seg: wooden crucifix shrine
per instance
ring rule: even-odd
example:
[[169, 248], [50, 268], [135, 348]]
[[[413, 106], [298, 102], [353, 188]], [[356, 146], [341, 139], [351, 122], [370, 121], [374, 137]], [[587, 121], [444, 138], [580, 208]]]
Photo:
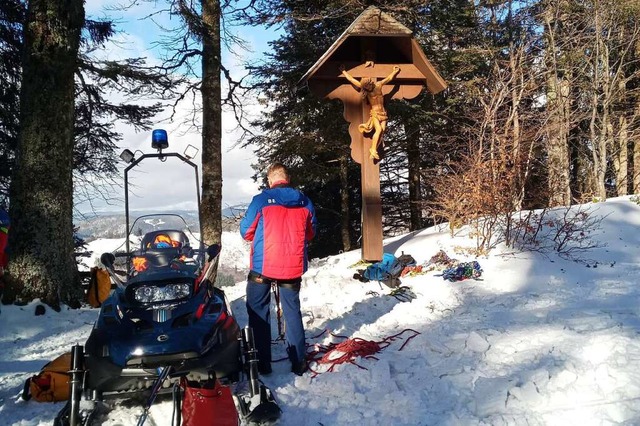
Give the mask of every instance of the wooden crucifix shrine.
[[384, 157], [384, 135], [387, 123], [387, 114], [385, 106], [390, 99], [412, 99], [418, 96], [425, 87], [433, 94], [439, 93], [448, 86], [430, 63], [409, 29], [387, 14], [372, 6], [365, 10], [306, 73], [300, 81], [301, 85], [307, 84], [312, 93], [327, 99], [339, 99], [343, 102], [345, 119], [350, 123], [349, 132], [351, 139], [351, 156], [361, 167], [362, 195], [362, 260], [379, 261], [383, 256], [382, 214], [380, 188], [379, 163]]

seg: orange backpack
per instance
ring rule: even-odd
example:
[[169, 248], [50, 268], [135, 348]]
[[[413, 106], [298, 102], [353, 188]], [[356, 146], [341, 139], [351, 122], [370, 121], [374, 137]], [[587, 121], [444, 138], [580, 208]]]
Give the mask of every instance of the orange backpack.
[[67, 352], [58, 357], [44, 366], [39, 374], [33, 376], [26, 380], [21, 399], [28, 400], [32, 398], [39, 402], [54, 402], [65, 401], [69, 399], [69, 387], [71, 359], [71, 352]]
[[109, 297], [111, 290], [111, 280], [108, 273], [105, 269], [95, 267], [91, 269], [91, 273], [90, 284], [87, 293], [87, 302], [94, 308], [100, 307], [103, 302]]

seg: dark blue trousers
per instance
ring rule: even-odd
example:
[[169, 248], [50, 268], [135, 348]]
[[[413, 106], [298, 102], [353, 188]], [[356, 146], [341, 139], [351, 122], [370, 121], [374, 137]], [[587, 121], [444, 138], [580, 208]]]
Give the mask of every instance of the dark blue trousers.
[[[246, 296], [246, 304], [249, 320], [249, 325], [253, 330], [256, 347], [259, 358], [259, 366], [263, 369], [270, 369], [271, 357], [270, 294], [271, 284], [257, 283], [250, 280], [247, 283]], [[300, 307], [299, 291], [288, 288], [280, 287], [280, 298], [285, 324], [285, 335], [288, 347], [289, 358], [293, 366], [297, 366], [305, 357], [306, 352], [304, 331]]]

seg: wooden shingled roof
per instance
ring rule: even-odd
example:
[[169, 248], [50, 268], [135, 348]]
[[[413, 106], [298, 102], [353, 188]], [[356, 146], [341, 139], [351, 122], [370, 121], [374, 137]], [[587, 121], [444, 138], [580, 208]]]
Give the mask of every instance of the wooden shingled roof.
[[[444, 89], [447, 85], [427, 59], [416, 41], [412, 37], [412, 31], [398, 21], [389, 14], [374, 6], [370, 6], [359, 15], [352, 23], [335, 41], [331, 46], [304, 75], [298, 82], [299, 88], [307, 83], [309, 79], [314, 77], [320, 70], [341, 48], [349, 38], [378, 37], [389, 39], [411, 39], [410, 43], [415, 54], [413, 59], [419, 61], [415, 65], [422, 70], [428, 82], [427, 87], [432, 93], [437, 93]], [[321, 71], [319, 75], [323, 75], [327, 72]]]
[[390, 15], [382, 11], [375, 6], [371, 6], [363, 11], [343, 34], [341, 38], [346, 35], [379, 35], [392, 36], [397, 35], [408, 36], [412, 36], [412, 31], [396, 20]]
[[387, 13], [374, 6], [370, 6], [359, 15], [352, 23], [336, 40], [331, 46], [305, 74], [300, 80], [299, 84], [304, 82], [317, 71], [348, 37], [353, 35], [364, 36], [380, 35], [391, 36], [412, 36], [412, 31], [400, 23]]

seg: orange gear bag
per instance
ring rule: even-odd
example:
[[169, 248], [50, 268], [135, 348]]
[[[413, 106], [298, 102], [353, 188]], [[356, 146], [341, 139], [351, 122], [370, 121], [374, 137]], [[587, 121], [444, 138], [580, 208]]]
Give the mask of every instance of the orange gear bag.
[[94, 308], [100, 307], [103, 302], [109, 297], [111, 290], [111, 281], [108, 272], [104, 269], [95, 267], [91, 269], [91, 276], [89, 288], [87, 294], [87, 302]]
[[39, 374], [33, 376], [26, 380], [22, 395], [23, 400], [33, 399], [39, 402], [56, 402], [68, 400], [70, 394], [69, 381], [71, 376], [69, 371], [71, 367], [71, 352], [67, 352], [58, 357], [44, 366]]

